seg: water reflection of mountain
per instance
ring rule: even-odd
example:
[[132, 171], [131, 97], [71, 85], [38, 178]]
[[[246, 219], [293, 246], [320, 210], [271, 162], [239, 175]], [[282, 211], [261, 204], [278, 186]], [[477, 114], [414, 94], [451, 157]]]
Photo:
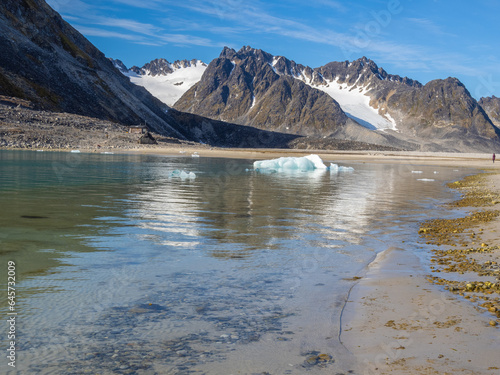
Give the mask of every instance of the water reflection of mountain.
[[251, 162], [229, 160], [203, 161], [187, 166], [198, 175], [195, 180], [182, 180], [168, 177], [168, 172], [178, 164], [156, 171], [154, 182], [143, 188], [135, 200], [139, 208], [137, 213], [141, 218], [140, 225], [157, 233], [156, 243], [177, 248], [191, 249], [201, 246], [216, 258], [245, 258], [254, 254], [254, 250], [286, 248], [289, 240], [296, 246], [298, 239], [306, 247], [336, 248], [350, 244], [360, 244], [367, 233], [375, 231], [377, 225], [389, 226], [394, 218], [412, 208], [414, 200], [421, 199], [421, 186], [412, 179], [411, 166], [385, 165], [358, 165], [354, 173], [334, 174], [326, 171], [279, 173], [261, 173], [245, 168], [251, 168]]
[[[333, 246], [344, 241], [356, 242], [360, 240], [358, 234], [363, 231], [369, 221], [371, 202], [377, 188], [375, 179], [364, 181], [366, 175], [356, 174], [334, 175], [327, 171], [264, 174], [253, 171], [244, 171], [250, 166], [242, 163], [240, 168], [226, 167], [223, 160], [213, 168], [199, 173], [195, 181], [185, 181], [169, 178], [166, 172], [156, 177], [156, 183], [143, 190], [137, 200], [141, 207], [140, 211], [146, 228], [162, 232], [161, 243], [165, 245], [188, 248], [197, 246], [199, 237], [204, 237], [204, 247], [216, 257], [245, 258], [254, 250], [275, 248], [286, 245], [287, 240], [303, 239], [305, 244], [320, 241], [326, 246]], [[229, 169], [237, 173], [227, 173]]]

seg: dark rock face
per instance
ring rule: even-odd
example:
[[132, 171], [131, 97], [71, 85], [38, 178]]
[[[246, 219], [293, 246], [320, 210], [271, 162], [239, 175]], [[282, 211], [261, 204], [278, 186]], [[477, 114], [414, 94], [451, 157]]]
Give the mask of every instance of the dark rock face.
[[383, 102], [387, 105], [389, 113], [401, 119], [401, 123], [406, 127], [423, 135], [432, 135], [447, 134], [452, 130], [473, 136], [479, 136], [494, 139], [498, 138], [496, 127], [492, 124], [484, 111], [472, 97], [463, 84], [457, 78], [448, 78], [444, 80], [434, 80], [419, 88], [410, 88], [403, 90], [397, 90], [391, 95], [381, 96], [378, 100]]
[[341, 83], [346, 83], [352, 86], [356, 85], [361, 87], [370, 86], [375, 87], [379, 82], [392, 83], [391, 86], [395, 86], [399, 84], [418, 88], [423, 86], [417, 81], [405, 77], [403, 78], [397, 75], [388, 74], [383, 68], [379, 68], [376, 63], [365, 57], [351, 62], [347, 61], [341, 62], [331, 62], [314, 70], [324, 79], [319, 82], [331, 81], [335, 80]]
[[246, 47], [237, 52], [226, 47], [218, 58], [210, 63], [200, 82], [187, 91], [175, 105], [176, 109], [212, 118], [253, 126], [264, 129], [304, 135], [331, 135], [344, 126], [349, 120], [336, 101], [323, 92], [293, 78], [293, 72], [305, 68], [285, 59], [277, 61], [273, 66], [273, 56], [263, 51]]
[[486, 113], [494, 125], [498, 127], [500, 126], [500, 98], [494, 96], [490, 97], [484, 97], [480, 99], [479, 104], [483, 109]]
[[40, 108], [85, 115], [132, 125], [146, 121], [158, 131], [182, 137], [176, 124], [169, 124], [169, 120], [165, 114], [166, 106], [153, 97], [145, 90], [130, 83], [128, 79], [121, 74], [105, 56], [65, 21], [42, 0], [5, 0], [0, 3], [0, 94], [23, 98], [32, 101]]

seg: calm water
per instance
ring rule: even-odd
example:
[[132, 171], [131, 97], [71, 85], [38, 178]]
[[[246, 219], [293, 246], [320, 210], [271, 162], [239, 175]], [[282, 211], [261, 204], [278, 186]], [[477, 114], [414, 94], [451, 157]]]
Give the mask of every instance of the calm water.
[[[424, 254], [417, 242], [418, 223], [426, 218], [425, 211], [431, 209], [431, 216], [440, 216], [435, 205], [454, 196], [442, 185], [471, 171], [413, 165], [387, 165], [353, 164], [355, 172], [335, 174], [324, 172], [262, 174], [252, 170], [252, 160], [0, 151], [0, 283], [6, 291], [7, 261], [15, 261], [17, 276], [17, 369], [13, 372], [2, 355], [1, 373], [79, 374], [86, 373], [113, 374], [321, 374], [344, 373], [355, 368], [354, 360], [339, 342], [340, 313], [353, 280], [378, 253], [394, 245]], [[304, 361], [313, 353], [329, 353], [336, 361], [325, 366], [309, 365]], [[196, 180], [169, 176], [177, 169], [196, 173]], [[7, 326], [1, 334], [2, 352], [7, 350]], [[7, 300], [0, 300], [0, 314], [7, 318]]]

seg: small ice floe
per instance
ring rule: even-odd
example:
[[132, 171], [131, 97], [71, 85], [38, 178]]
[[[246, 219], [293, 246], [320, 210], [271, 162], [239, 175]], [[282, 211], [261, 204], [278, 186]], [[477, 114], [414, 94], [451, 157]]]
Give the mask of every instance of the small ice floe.
[[322, 162], [321, 158], [317, 155], [312, 154], [312, 155], [301, 157], [281, 157], [276, 159], [256, 161], [253, 164], [254, 169], [257, 170], [273, 171], [277, 172], [282, 171], [300, 171], [304, 172], [319, 169], [328, 170], [327, 166]]
[[45, 151], [41, 149], [39, 149], [35, 151], [39, 152], [43, 152]]
[[432, 172], [435, 174], [439, 174], [439, 172], [437, 171]]
[[69, 152], [74, 153], [79, 153], [82, 151], [78, 150], [72, 150]]
[[183, 150], [182, 150], [178, 152], [181, 154], [185, 154], [187, 152]]
[[355, 168], [351, 167], [339, 166], [339, 165], [332, 163], [331, 162], [329, 169], [331, 173], [336, 173], [349, 172], [353, 172]]
[[190, 156], [195, 157], [199, 157], [201, 156], [197, 153], [199, 152], [195, 152]]
[[433, 179], [424, 178], [420, 179], [417, 179], [417, 181], [432, 182], [436, 180]]
[[190, 179], [191, 180], [196, 178], [196, 174], [193, 172], [189, 172], [182, 170], [175, 170], [171, 172], [170, 171], [169, 177], [174, 178], [179, 178], [182, 180]]
[[103, 154], [110, 155], [115, 153], [113, 152], [101, 152], [101, 154]]
[[412, 169], [411, 173], [419, 174], [423, 173], [423, 171], [413, 170]]
[[326, 166], [318, 155], [312, 154], [304, 157], [283, 157], [269, 160], [255, 161], [253, 164], [255, 170], [270, 173], [268, 172], [297, 171], [303, 172], [316, 171], [325, 171], [329, 170], [333, 173], [346, 172], [351, 172], [355, 170], [351, 167], [346, 167], [331, 163], [329, 167]]

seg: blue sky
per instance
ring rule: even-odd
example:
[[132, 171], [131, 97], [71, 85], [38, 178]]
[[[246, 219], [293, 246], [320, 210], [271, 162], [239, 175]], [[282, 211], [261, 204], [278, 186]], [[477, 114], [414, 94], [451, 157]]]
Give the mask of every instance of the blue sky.
[[155, 58], [165, 58], [170, 61], [195, 58], [208, 62], [217, 57], [225, 45], [237, 49], [245, 45], [264, 50], [274, 55], [282, 55], [299, 63], [313, 67], [319, 67], [331, 61], [353, 60], [366, 55], [389, 73], [414, 78], [425, 84], [430, 80], [452, 76], [461, 80], [477, 100], [482, 96], [500, 95], [500, 2], [496, 0], [364, 0], [357, 1], [327, 0], [290, 0], [284, 1], [240, 0], [109, 0], [105, 2], [96, 0], [47, 0], [63, 17], [109, 57], [120, 59], [129, 67], [136, 65], [141, 66]]

